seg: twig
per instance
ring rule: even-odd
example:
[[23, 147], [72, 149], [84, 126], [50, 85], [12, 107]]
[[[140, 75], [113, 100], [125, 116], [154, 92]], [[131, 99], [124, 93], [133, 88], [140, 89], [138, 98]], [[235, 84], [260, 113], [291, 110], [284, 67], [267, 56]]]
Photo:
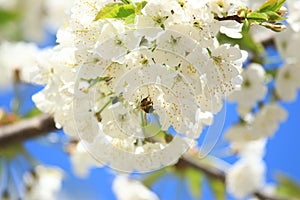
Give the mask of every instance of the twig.
[[219, 17], [215, 17], [216, 20], [221, 21], [233, 20], [239, 22], [239, 23], [243, 23], [245, 19], [245, 17], [241, 17], [237, 15], [231, 15], [233, 16]]
[[[16, 144], [16, 143], [24, 141], [28, 139], [46, 134], [52, 131], [56, 130], [55, 123], [52, 117], [48, 115], [43, 114], [43, 115], [30, 119], [20, 121], [13, 124], [7, 125], [0, 127], [0, 152], [1, 148]], [[210, 166], [208, 166], [202, 163], [196, 158], [190, 155], [186, 154], [182, 156], [182, 157], [176, 165], [192, 167], [201, 171], [207, 175], [213, 178], [220, 180], [225, 184], [225, 173], [221, 171]], [[281, 198], [268, 196], [262, 192], [256, 192], [252, 194], [260, 200], [284, 200]]]

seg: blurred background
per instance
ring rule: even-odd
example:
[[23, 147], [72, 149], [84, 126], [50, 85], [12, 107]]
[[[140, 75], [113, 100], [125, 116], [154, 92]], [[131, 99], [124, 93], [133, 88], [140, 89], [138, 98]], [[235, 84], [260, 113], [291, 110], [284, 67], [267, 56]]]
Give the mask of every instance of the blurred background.
[[[116, 172], [107, 167], [92, 167], [88, 173], [80, 176], [76, 172], [72, 163], [68, 149], [70, 145], [71, 139], [61, 131], [54, 131], [46, 135], [25, 141], [23, 145], [25, 153], [29, 155], [30, 165], [22, 158], [13, 160], [8, 168], [12, 170], [15, 193], [19, 192], [24, 177], [20, 173], [31, 169], [31, 163], [54, 167], [62, 169], [63, 178], [61, 187], [55, 199], [62, 200], [111, 200], [116, 199], [112, 187]], [[24, 1], [12, 0], [0, 0], [0, 41], [19, 41], [34, 42], [41, 50], [56, 45], [56, 30], [61, 25], [65, 15], [64, 9], [69, 7], [72, 1], [54, 0], [28, 0]], [[283, 181], [282, 177], [286, 177], [295, 184], [300, 184], [300, 130], [299, 126], [300, 118], [300, 103], [298, 94], [297, 100], [291, 103], [280, 103], [289, 112], [288, 119], [280, 127], [275, 136], [268, 140], [266, 154], [264, 158], [267, 166], [266, 181], [271, 185]], [[134, 173], [133, 178], [141, 180], [148, 186], [163, 200], [172, 199], [176, 200], [203, 199], [217, 199], [215, 189], [207, 178], [195, 180], [204, 184], [194, 184], [181, 173], [173, 173], [172, 169], [166, 169], [160, 174], [156, 172], [142, 175]], [[0, 86], [0, 124], [5, 124], [5, 120], [14, 120], [19, 117], [28, 117], [36, 115], [37, 111], [32, 100], [32, 96], [43, 87], [24, 83], [13, 84], [9, 83]], [[230, 165], [239, 159], [237, 157], [228, 153], [229, 143], [221, 137], [209, 156], [222, 160]], [[237, 104], [226, 102], [226, 116], [222, 134], [226, 132], [233, 124], [238, 122], [239, 118], [236, 112]], [[267, 63], [266, 68], [271, 68], [282, 63], [281, 57], [272, 44], [266, 50]], [[6, 175], [1, 172], [0, 191], [4, 192]], [[2, 162], [2, 172], [8, 167], [3, 167], [5, 160], [0, 146], [0, 154]], [[18, 104], [18, 116], [14, 116], [17, 98]], [[227, 193], [225, 199], [236, 199]], [[199, 145], [203, 140], [204, 134], [199, 139]], [[0, 65], [0, 79], [5, 79], [1, 77], [2, 70]], [[14, 59], [19, 59], [17, 54]]]

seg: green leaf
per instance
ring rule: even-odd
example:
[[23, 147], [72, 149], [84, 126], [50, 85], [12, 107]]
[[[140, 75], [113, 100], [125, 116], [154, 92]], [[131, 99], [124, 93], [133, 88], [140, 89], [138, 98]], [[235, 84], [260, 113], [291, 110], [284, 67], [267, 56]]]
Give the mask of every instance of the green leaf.
[[0, 157], [2, 157], [2, 156], [9, 160], [12, 160], [13, 159], [21, 153], [25, 151], [23, 146], [22, 143], [18, 143], [4, 148], [0, 148]]
[[281, 175], [278, 177], [278, 181], [279, 183], [277, 189], [277, 194], [280, 196], [293, 200], [300, 200], [300, 185], [288, 177], [283, 175]]
[[1, 10], [0, 8], [0, 26], [10, 22], [16, 20], [20, 17], [19, 13], [13, 11], [9, 11]]
[[204, 177], [201, 171], [197, 170], [193, 168], [187, 168], [185, 172], [185, 176], [188, 183], [190, 192], [193, 197], [196, 198], [200, 198], [202, 194], [202, 185], [204, 178]]
[[131, 1], [129, 0], [120, 0], [125, 4], [131, 4]]
[[29, 112], [24, 115], [24, 118], [30, 118], [40, 115], [42, 113], [38, 108], [34, 107], [34, 108], [29, 111]]
[[225, 183], [220, 180], [208, 177], [209, 184], [214, 194], [216, 200], [225, 200], [226, 198]]
[[251, 12], [247, 14], [246, 19], [250, 20], [250, 24], [258, 24], [274, 31], [279, 32], [284, 30], [286, 26], [276, 21], [284, 20], [286, 19], [282, 17], [284, 14], [284, 12], [279, 12], [281, 8], [284, 4], [285, 0], [268, 0], [258, 9]]
[[283, 20], [286, 18], [283, 18], [277, 13], [273, 11], [269, 11], [264, 14], [267, 14], [268, 18], [268, 20], [274, 21]]
[[251, 51], [256, 54], [264, 54], [264, 49], [262, 45], [262, 44], [255, 42], [250, 33], [245, 31], [244, 33], [244, 31], [242, 32], [243, 36], [241, 39], [236, 39], [230, 38], [223, 34], [219, 34], [218, 36], [218, 40], [219, 40], [221, 44], [228, 43], [233, 44], [233, 45], [237, 44], [239, 45], [241, 49], [249, 51]]
[[99, 11], [95, 19], [95, 21], [102, 19], [110, 18], [123, 19], [125, 20], [125, 24], [130, 24], [134, 23], [135, 16], [139, 14], [141, 14], [141, 10], [144, 8], [147, 3], [148, 2], [144, 1], [137, 3], [130, 3], [132, 2], [128, 0], [124, 0], [123, 3], [116, 3], [108, 4]]
[[124, 19], [129, 16], [135, 13], [135, 6], [131, 4], [115, 3], [111, 4], [108, 4], [101, 9], [98, 13], [95, 19], [95, 21], [102, 19], [111, 18]]
[[286, 0], [277, 0], [276, 5], [272, 8], [275, 10], [272, 10], [276, 12], [279, 11], [282, 6], [284, 6], [284, 4]]
[[248, 19], [245, 19], [244, 24], [243, 22], [242, 32], [247, 33], [249, 32], [251, 25]]
[[248, 31], [247, 33], [243, 33], [243, 38], [239, 40], [240, 47], [243, 49], [250, 50], [258, 54], [263, 54], [264, 52], [264, 46], [263, 48], [262, 44], [255, 42], [252, 36]]
[[256, 11], [261, 12], [273, 11], [276, 12], [280, 10], [280, 9], [284, 4], [285, 0], [270, 0], [266, 1], [263, 5], [259, 7]]
[[268, 19], [268, 15], [265, 13], [256, 12], [252, 12], [247, 15], [247, 19], [259, 20], [263, 21], [267, 21]]
[[115, 17], [116, 18], [125, 18], [135, 13], [135, 9], [133, 5], [123, 5], [125, 6], [121, 6], [118, 13]]
[[286, 0], [278, 0], [277, 3], [277, 5], [275, 6], [277, 6], [275, 11], [279, 11], [282, 6], [284, 6], [284, 4]]
[[135, 14], [133, 14], [129, 15], [129, 16], [125, 18], [125, 24], [133, 24], [135, 19], [136, 14], [135, 16]]
[[272, 10], [272, 8], [276, 5], [277, 1], [278, 0], [268, 0], [260, 6], [257, 10], [261, 12]]
[[151, 173], [144, 178], [142, 182], [143, 182], [143, 184], [149, 188], [157, 181], [165, 175], [167, 171], [164, 167], [163, 169], [158, 170]]
[[147, 2], [148, 1], [143, 1], [141, 2], [136, 4], [135, 15], [141, 14], [141, 10], [146, 6]]
[[266, 75], [272, 77], [270, 78], [275, 78], [276, 77], [278, 72], [277, 69], [274, 69], [270, 70], [264, 70], [266, 71]]
[[133, 24], [135, 19], [135, 16], [141, 14], [141, 10], [144, 8], [147, 3], [146, 1], [141, 1], [143, 2], [137, 3], [136, 2], [135, 13], [132, 14], [125, 18], [125, 24]]

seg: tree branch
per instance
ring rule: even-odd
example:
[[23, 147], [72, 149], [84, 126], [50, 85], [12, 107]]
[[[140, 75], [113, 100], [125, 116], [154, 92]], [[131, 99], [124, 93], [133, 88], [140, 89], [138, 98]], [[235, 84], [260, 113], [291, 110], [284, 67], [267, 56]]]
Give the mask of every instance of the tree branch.
[[[198, 159], [193, 157], [193, 156], [186, 154], [182, 156], [183, 157], [179, 160], [178, 164], [187, 166], [192, 167], [201, 171], [208, 176], [219, 180], [223, 182], [225, 185], [226, 177], [226, 176], [224, 172], [202, 163], [200, 163]], [[252, 195], [261, 200], [288, 200], [280, 197], [270, 196], [260, 191], [259, 191], [252, 193], [254, 194]]]
[[52, 117], [48, 115], [44, 114], [41, 115], [30, 119], [25, 119], [21, 121], [11, 124], [0, 127], [0, 150], [5, 147], [13, 145], [17, 143], [22, 142], [28, 139], [43, 135], [48, 133], [51, 131], [56, 130], [55, 123]]
[[[0, 127], [0, 149], [26, 140], [32, 138], [46, 134], [52, 131], [56, 130], [55, 123], [52, 116], [47, 115], [43, 113], [41, 116], [35, 117], [31, 119], [27, 119], [17, 122], [13, 124], [7, 125]], [[221, 171], [210, 166], [208, 166], [202, 163], [196, 158], [190, 155], [186, 154], [182, 156], [182, 157], [176, 165], [192, 167], [205, 173], [206, 175], [219, 180], [225, 183], [226, 178], [225, 173]], [[282, 198], [274, 197], [269, 196], [259, 191], [252, 194], [260, 200], [283, 200]]]

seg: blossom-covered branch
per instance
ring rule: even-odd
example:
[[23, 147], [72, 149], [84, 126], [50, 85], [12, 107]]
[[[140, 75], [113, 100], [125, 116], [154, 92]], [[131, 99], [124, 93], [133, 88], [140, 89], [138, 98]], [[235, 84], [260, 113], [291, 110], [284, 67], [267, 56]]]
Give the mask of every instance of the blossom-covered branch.
[[[44, 135], [52, 131], [56, 131], [55, 123], [52, 116], [44, 114], [40, 115], [31, 119], [27, 119], [8, 125], [0, 127], [0, 144], [1, 148], [10, 146], [16, 143], [24, 141], [31, 138]], [[179, 159], [176, 165], [178, 167], [191, 167], [201, 171], [208, 176], [219, 180], [225, 183], [225, 173], [217, 169], [202, 163], [199, 159], [195, 158], [193, 155], [185, 154]], [[272, 197], [274, 196], [269, 196], [263, 193], [258, 191], [253, 194], [255, 196], [259, 199], [264, 200], [283, 200], [282, 198]]]

